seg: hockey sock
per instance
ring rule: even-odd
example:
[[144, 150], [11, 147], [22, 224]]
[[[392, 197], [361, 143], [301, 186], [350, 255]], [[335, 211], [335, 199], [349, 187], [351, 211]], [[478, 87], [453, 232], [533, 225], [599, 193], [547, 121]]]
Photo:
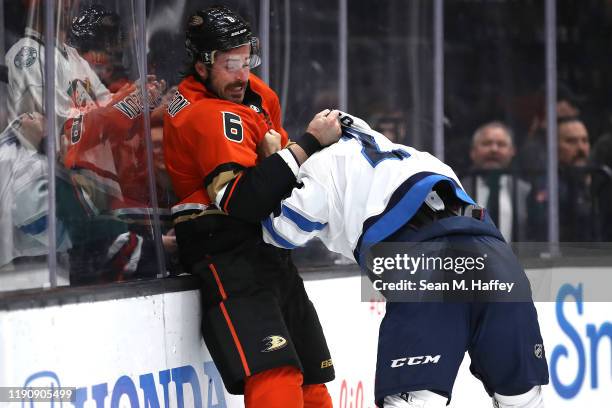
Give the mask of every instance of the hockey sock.
[[302, 388], [303, 376], [298, 368], [291, 366], [286, 366], [267, 370], [249, 377], [245, 381], [245, 391], [244, 396], [246, 408], [302, 408], [304, 404], [303, 399]]
[[325, 384], [314, 384], [312, 385], [305, 385], [302, 387], [303, 393], [304, 408], [331, 408], [333, 407], [331, 398]]
[[542, 396], [541, 387], [537, 385], [527, 392], [519, 395], [508, 396], [495, 393], [493, 400], [494, 407], [499, 408], [544, 408], [544, 404]]
[[420, 390], [418, 391], [411, 391], [407, 393], [403, 393], [392, 395], [385, 397], [383, 408], [389, 408], [445, 408], [447, 403], [447, 398], [433, 392], [426, 390]]

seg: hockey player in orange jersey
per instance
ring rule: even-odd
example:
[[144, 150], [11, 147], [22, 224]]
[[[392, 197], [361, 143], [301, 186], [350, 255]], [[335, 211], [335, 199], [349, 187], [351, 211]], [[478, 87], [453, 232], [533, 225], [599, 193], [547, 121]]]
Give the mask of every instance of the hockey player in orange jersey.
[[[292, 190], [299, 165], [312, 153], [338, 140], [340, 131], [337, 113], [327, 110], [316, 115], [307, 128], [307, 133], [291, 145], [281, 123], [280, 107], [277, 95], [249, 70], [259, 64], [258, 43], [249, 26], [238, 14], [223, 6], [215, 6], [196, 13], [189, 18], [186, 45], [190, 60], [187, 74], [169, 105], [164, 128], [164, 151], [167, 168], [180, 203], [172, 209], [180, 256], [184, 269], [201, 278], [203, 306], [203, 336], [228, 391], [234, 394], [244, 394], [246, 407], [285, 408], [317, 407], [332, 408], [331, 400], [324, 384], [334, 378], [333, 365], [318, 317], [288, 252], [263, 244], [259, 221], [277, 206], [281, 198]], [[258, 156], [258, 144], [269, 138], [277, 138], [281, 150], [265, 158]]]
[[[64, 165], [68, 169], [73, 193], [80, 205], [67, 210], [60, 208], [63, 218], [69, 220], [69, 228], [76, 244], [70, 251], [71, 283], [90, 283], [94, 281], [119, 280], [148, 277], [155, 277], [158, 273], [151, 225], [153, 201], [149, 188], [142, 92], [138, 84], [123, 76], [114, 79], [123, 84], [108, 103], [95, 105], [74, 115], [65, 122], [61, 146], [61, 155]], [[82, 53], [102, 54], [121, 46], [119, 16], [99, 4], [83, 9], [73, 21], [70, 32], [71, 43]], [[151, 109], [158, 107], [165, 84], [150, 76], [146, 92]], [[115, 83], [108, 82], [108, 86], [115, 89]], [[151, 118], [164, 116], [151, 114]]]

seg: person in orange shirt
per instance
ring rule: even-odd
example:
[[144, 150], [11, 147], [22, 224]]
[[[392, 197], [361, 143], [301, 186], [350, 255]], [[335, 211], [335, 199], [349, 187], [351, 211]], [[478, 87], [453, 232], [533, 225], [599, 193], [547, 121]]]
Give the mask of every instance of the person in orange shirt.
[[197, 12], [188, 19], [186, 46], [190, 62], [185, 76], [168, 107], [164, 125], [164, 157], [179, 203], [172, 210], [180, 258], [184, 269], [200, 277], [202, 286], [204, 339], [228, 391], [234, 394], [244, 394], [246, 407], [284, 408], [299, 407], [333, 407], [325, 383], [334, 379], [333, 364], [318, 317], [288, 252], [262, 242], [260, 223], [295, 186], [298, 166], [317, 150], [338, 140], [340, 136], [338, 112], [326, 110], [316, 115], [296, 143], [291, 142], [281, 124], [281, 110], [277, 95], [260, 79], [249, 71], [259, 63], [258, 42], [244, 18], [224, 6], [215, 6]]

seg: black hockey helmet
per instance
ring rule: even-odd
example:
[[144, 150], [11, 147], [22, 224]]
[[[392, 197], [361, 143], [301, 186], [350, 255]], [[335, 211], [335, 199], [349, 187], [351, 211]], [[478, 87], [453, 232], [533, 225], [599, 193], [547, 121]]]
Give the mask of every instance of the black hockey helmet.
[[109, 51], [121, 49], [122, 38], [122, 34], [119, 15], [110, 11], [101, 5], [92, 5], [82, 10], [73, 20], [71, 25], [70, 34], [71, 44], [83, 52], [91, 50], [102, 50]]
[[187, 23], [186, 38], [185, 44], [189, 57], [193, 62], [200, 61], [208, 65], [214, 64], [215, 51], [226, 51], [247, 44], [251, 44], [251, 56], [249, 64], [250, 68], [258, 66], [261, 61], [259, 53], [259, 40], [253, 34], [249, 24], [241, 16], [225, 6], [217, 5], [198, 11], [190, 17]]

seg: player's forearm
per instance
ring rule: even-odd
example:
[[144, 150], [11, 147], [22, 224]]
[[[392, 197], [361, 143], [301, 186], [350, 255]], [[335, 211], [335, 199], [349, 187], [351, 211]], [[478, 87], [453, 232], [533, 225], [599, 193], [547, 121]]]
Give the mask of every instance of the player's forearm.
[[[286, 158], [276, 153], [266, 158], [254, 167], [243, 169], [239, 175], [224, 186], [217, 196], [216, 202], [222, 210], [235, 217], [250, 222], [259, 222], [269, 215], [279, 204], [282, 199], [289, 194], [295, 184], [296, 179], [294, 170], [285, 162]], [[294, 160], [291, 156], [288, 160]], [[293, 166], [297, 169], [297, 163]]]
[[278, 207], [281, 200], [288, 196], [295, 184], [297, 173], [301, 164], [311, 155], [322, 148], [315, 137], [307, 133], [295, 143], [261, 161], [254, 167], [243, 170], [241, 174], [226, 185], [215, 200], [221, 209], [233, 216], [251, 222], [260, 222]]
[[290, 145], [287, 149], [291, 152], [297, 163], [299, 167], [306, 161], [308, 157], [315, 153], [323, 148], [323, 147], [316, 137], [309, 133], [306, 133], [298, 139], [296, 143]]
[[286, 149], [290, 150], [294, 157], [298, 165], [298, 166], [304, 163], [305, 160], [309, 157], [307, 153], [305, 152], [303, 148], [296, 144], [294, 144], [290, 146]]

